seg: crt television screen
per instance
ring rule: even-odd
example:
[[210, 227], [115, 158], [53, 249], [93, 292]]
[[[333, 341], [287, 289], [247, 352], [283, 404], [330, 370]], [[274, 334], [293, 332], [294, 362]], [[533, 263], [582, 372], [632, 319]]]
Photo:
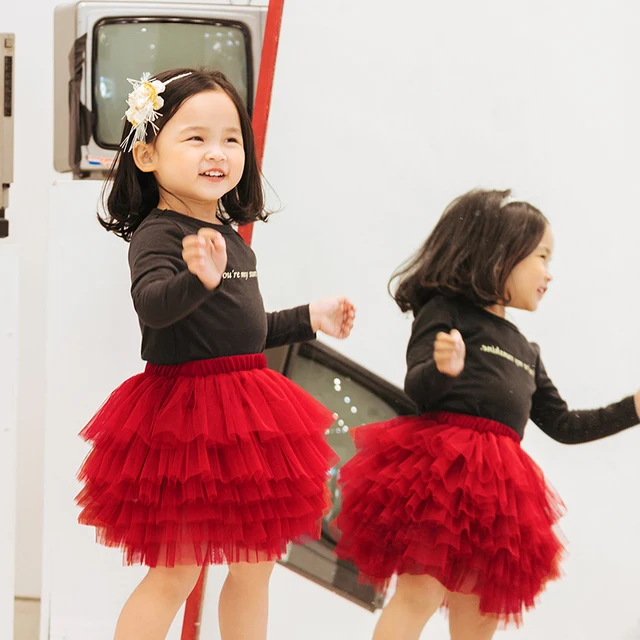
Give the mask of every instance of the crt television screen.
[[93, 47], [93, 108], [95, 128], [94, 135], [96, 142], [103, 148], [118, 148], [123, 128], [123, 115], [126, 109], [126, 99], [132, 87], [126, 78], [139, 79], [144, 72], [156, 73], [176, 67], [210, 68], [222, 71], [234, 85], [247, 105], [251, 110], [252, 80], [250, 35], [245, 26], [239, 23], [181, 19], [105, 19], [97, 23], [94, 30]]

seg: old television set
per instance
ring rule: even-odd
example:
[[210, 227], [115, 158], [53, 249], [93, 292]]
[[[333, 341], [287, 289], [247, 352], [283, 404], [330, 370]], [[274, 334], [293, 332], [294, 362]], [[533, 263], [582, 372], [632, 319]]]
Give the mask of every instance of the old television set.
[[331, 472], [329, 483], [333, 504], [322, 524], [322, 535], [320, 540], [292, 546], [282, 564], [340, 595], [372, 611], [383, 605], [385, 593], [377, 592], [372, 586], [359, 583], [358, 569], [352, 563], [339, 560], [333, 552], [340, 534], [333, 523], [341, 508], [341, 499], [338, 481], [340, 469], [356, 452], [351, 433], [361, 425], [390, 419], [398, 416], [415, 414], [417, 408], [402, 390], [321, 342], [314, 341], [295, 345], [268, 350], [266, 354], [269, 366], [294, 381], [334, 413], [336, 420], [326, 433], [328, 442], [340, 459]]
[[255, 95], [267, 10], [266, 6], [200, 3], [88, 0], [56, 6], [54, 21], [54, 168], [60, 172], [72, 172], [76, 178], [102, 178], [113, 162], [121, 137], [126, 100], [131, 87], [128, 78], [139, 79], [143, 72], [155, 73], [176, 67], [213, 68], [223, 71], [235, 85], [251, 112]]

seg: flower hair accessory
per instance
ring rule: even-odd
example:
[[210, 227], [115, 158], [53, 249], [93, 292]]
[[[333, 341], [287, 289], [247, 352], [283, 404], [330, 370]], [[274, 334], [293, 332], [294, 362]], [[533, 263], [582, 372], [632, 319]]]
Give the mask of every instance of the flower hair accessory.
[[505, 207], [510, 204], [517, 202], [521, 202], [521, 200], [511, 195], [504, 197], [500, 205], [501, 209]]
[[145, 142], [146, 138], [147, 126], [149, 122], [157, 133], [158, 129], [155, 120], [162, 115], [158, 110], [164, 105], [164, 100], [160, 95], [165, 89], [166, 85], [175, 80], [188, 76], [191, 72], [181, 74], [163, 82], [151, 77], [151, 73], [145, 72], [139, 81], [128, 78], [134, 89], [128, 95], [127, 103], [129, 107], [124, 116], [132, 125], [131, 131], [120, 146], [125, 150], [131, 151], [136, 142]]

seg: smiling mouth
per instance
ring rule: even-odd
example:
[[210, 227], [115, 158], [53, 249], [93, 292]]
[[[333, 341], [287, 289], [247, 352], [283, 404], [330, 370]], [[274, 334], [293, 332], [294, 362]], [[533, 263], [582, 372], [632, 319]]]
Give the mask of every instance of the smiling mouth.
[[201, 175], [206, 177], [215, 178], [224, 178], [225, 176], [224, 172], [220, 170], [213, 170], [209, 171], [206, 171], [199, 175]]

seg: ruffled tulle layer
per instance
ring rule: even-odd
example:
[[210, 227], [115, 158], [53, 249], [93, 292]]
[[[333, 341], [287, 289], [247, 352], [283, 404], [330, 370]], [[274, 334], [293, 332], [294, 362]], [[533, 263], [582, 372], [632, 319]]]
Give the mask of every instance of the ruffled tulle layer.
[[337, 520], [342, 536], [337, 549], [338, 557], [352, 560], [357, 564], [365, 581], [383, 586], [393, 574], [424, 574], [434, 576], [450, 591], [477, 594], [482, 613], [499, 615], [503, 621], [519, 622], [524, 609], [530, 608], [547, 581], [558, 577], [562, 545], [553, 529], [563, 509], [561, 501], [547, 485], [540, 469], [521, 448], [517, 434], [506, 426], [488, 420], [444, 413], [394, 420], [358, 428], [355, 437], [358, 454], [341, 468], [342, 510]]
[[126, 563], [164, 566], [279, 559], [288, 543], [319, 536], [319, 523], [328, 506], [327, 476], [335, 457], [323, 434], [335, 419], [331, 413], [288, 379], [267, 368], [264, 355], [247, 355], [168, 366], [147, 365], [145, 372], [131, 378], [118, 387], [81, 433], [93, 446], [78, 475], [84, 486], [77, 499], [81, 509], [79, 522], [96, 527], [100, 543], [122, 548]]

